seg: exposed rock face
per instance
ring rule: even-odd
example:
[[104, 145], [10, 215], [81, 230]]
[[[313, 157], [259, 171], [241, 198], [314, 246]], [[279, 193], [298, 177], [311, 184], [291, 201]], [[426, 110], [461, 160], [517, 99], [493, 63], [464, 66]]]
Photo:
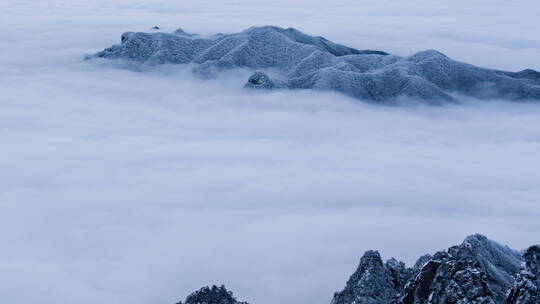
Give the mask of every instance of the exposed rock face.
[[240, 302], [235, 299], [232, 292], [229, 291], [222, 285], [219, 287], [215, 286], [209, 287], [204, 287], [199, 290], [194, 292], [187, 297], [184, 303], [181, 301], [177, 302], [177, 304], [249, 304], [246, 302]]
[[485, 304], [504, 303], [506, 291], [510, 288], [518, 271], [521, 260], [519, 253], [498, 244], [480, 235], [468, 236], [461, 245], [449, 248], [447, 252], [439, 252], [423, 266], [419, 273], [407, 286], [404, 293], [400, 296], [399, 303], [408, 304], [433, 303], [458, 303]]
[[540, 303], [540, 246], [532, 246], [525, 252], [523, 265], [521, 270], [517, 276], [514, 287], [508, 292], [507, 303], [510, 304], [535, 304]]
[[[348, 280], [344, 289], [334, 294], [332, 304], [540, 304], [540, 245], [532, 246], [523, 254], [488, 239], [482, 235], [476, 234], [468, 237], [459, 245], [451, 247], [446, 251], [420, 257], [412, 268], [407, 268], [405, 264], [392, 258], [383, 263], [378, 251], [369, 250], [362, 256], [358, 267]], [[203, 288], [187, 297], [185, 303], [180, 302], [176, 304], [249, 304], [245, 302], [238, 302], [224, 286], [219, 287]]]
[[361, 259], [358, 267], [348, 281], [344, 290], [335, 294], [331, 304], [347, 304], [351, 303], [360, 304], [371, 304], [388, 303], [402, 290], [404, 285], [411, 275], [411, 270], [406, 268], [402, 262], [392, 259], [383, 264], [380, 254], [376, 251], [367, 251]]
[[437, 253], [433, 256], [428, 255], [421, 257], [412, 269], [408, 269], [402, 264], [393, 259], [383, 265], [378, 252], [369, 251], [364, 255], [356, 272], [352, 275], [343, 291], [335, 294], [333, 304], [390, 304], [500, 304], [505, 303], [506, 291], [513, 285], [515, 276], [518, 272], [522, 257], [519, 253], [488, 239], [481, 235], [473, 235], [466, 238], [462, 244], [451, 247], [446, 251]]
[[[131, 60], [147, 64], [195, 64], [194, 72], [201, 77], [209, 77], [222, 69], [245, 68], [256, 70], [278, 70], [282, 75], [281, 79], [272, 79], [261, 71], [256, 72], [248, 81], [245, 86], [251, 88], [273, 89], [278, 88], [332, 90], [360, 99], [379, 102], [395, 100], [397, 97], [406, 96], [435, 103], [456, 101], [454, 93], [462, 94], [481, 98], [503, 98], [517, 100], [540, 100], [540, 73], [533, 70], [525, 70], [517, 73], [486, 69], [455, 61], [436, 51], [426, 51], [404, 58], [380, 51], [366, 50], [359, 50], [334, 43], [322, 37], [306, 35], [293, 28], [286, 29], [270, 26], [250, 28], [237, 34], [219, 34], [209, 38], [205, 38], [179, 30], [173, 33], [123, 33], [120, 45], [115, 45], [94, 55], [94, 57]], [[253, 82], [254, 79], [264, 79], [262, 85]]]

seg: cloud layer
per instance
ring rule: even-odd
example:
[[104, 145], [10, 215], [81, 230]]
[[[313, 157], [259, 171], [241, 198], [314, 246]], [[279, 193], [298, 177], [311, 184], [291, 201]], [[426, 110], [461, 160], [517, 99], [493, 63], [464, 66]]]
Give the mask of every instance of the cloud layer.
[[45, 4], [37, 1], [0, 1], [0, 18], [6, 26], [0, 35], [0, 127], [3, 156], [0, 160], [0, 236], [4, 244], [0, 254], [0, 292], [9, 303], [171, 303], [204, 284], [224, 283], [242, 298], [256, 304], [283, 303], [328, 303], [334, 290], [341, 289], [365, 249], [379, 248], [385, 257], [395, 256], [409, 263], [417, 256], [456, 244], [467, 234], [479, 232], [518, 249], [540, 240], [539, 208], [540, 106], [531, 104], [471, 101], [463, 106], [433, 107], [377, 107], [335, 94], [304, 91], [252, 93], [240, 89], [250, 71], [233, 71], [209, 82], [195, 79], [186, 67], [166, 66], [139, 72], [103, 63], [81, 62], [84, 53], [91, 53], [117, 42], [122, 31], [146, 30], [155, 25], [171, 31], [178, 27], [201, 33], [233, 32], [252, 25], [270, 24], [292, 26], [354, 47], [380, 49], [401, 55], [436, 47], [453, 58], [492, 68], [516, 70], [528, 67], [540, 69], [534, 56], [540, 49], [532, 16], [536, 2], [453, 2], [451, 7], [426, 1], [365, 3], [353, 1], [274, 2], [273, 6], [263, 1], [186, 3], [153, 0], [127, 1], [57, 1]]

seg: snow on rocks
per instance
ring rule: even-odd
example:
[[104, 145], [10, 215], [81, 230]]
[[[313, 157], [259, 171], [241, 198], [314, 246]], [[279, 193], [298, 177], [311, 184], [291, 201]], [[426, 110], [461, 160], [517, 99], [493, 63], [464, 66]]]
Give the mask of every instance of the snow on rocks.
[[[336, 91], [363, 100], [375, 102], [388, 102], [408, 97], [430, 103], [457, 102], [462, 95], [485, 99], [502, 98], [513, 100], [540, 100], [540, 73], [533, 70], [524, 70], [520, 72], [510, 72], [487, 69], [456, 61], [435, 50], [423, 51], [408, 57], [402, 57], [375, 50], [361, 50], [334, 43], [322, 37], [307, 35], [295, 29], [270, 26], [250, 28], [239, 33], [229, 34], [219, 34], [206, 38], [180, 30], [170, 33], [142, 33], [126, 32], [121, 37], [121, 44], [110, 47], [88, 58], [124, 59], [150, 65], [167, 64], [195, 64], [194, 73], [203, 78], [211, 77], [223, 70], [239, 68], [251, 69], [255, 72], [247, 81], [245, 87], [271, 89], [308, 89]], [[272, 79], [263, 72], [269, 69], [279, 71], [282, 75], [281, 79]]]

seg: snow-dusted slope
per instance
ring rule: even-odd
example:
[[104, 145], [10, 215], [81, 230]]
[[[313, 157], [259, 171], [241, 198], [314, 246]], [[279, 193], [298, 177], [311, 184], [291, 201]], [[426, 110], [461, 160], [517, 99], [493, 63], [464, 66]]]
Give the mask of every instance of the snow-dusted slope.
[[207, 38], [177, 30], [173, 33], [123, 33], [120, 44], [106, 49], [92, 56], [113, 59], [125, 59], [147, 64], [197, 64], [193, 72], [202, 77], [209, 77], [222, 70], [237, 68], [278, 71], [278, 79], [273, 79], [261, 71], [256, 71], [246, 83], [246, 87], [270, 89], [277, 88], [332, 90], [361, 99], [380, 102], [392, 100], [402, 96], [411, 97], [434, 103], [456, 101], [455, 93], [482, 98], [503, 98], [517, 100], [540, 100], [540, 73], [533, 70], [525, 70], [517, 73], [486, 69], [455, 61], [441, 53], [433, 50], [424, 51], [405, 58], [374, 50], [359, 50], [334, 43], [322, 37], [310, 36], [292, 28], [285, 29], [272, 26], [250, 28], [236, 34], [220, 34]]
[[394, 259], [389, 260], [384, 264], [378, 251], [367, 251], [361, 259], [358, 267], [348, 281], [344, 290], [340, 292], [335, 293], [331, 304], [343, 304], [347, 303], [368, 304], [389, 303], [398, 293], [402, 291], [404, 285], [411, 275], [412, 271], [406, 268], [405, 264]]
[[[451, 247], [446, 251], [438, 252], [432, 256], [428, 255], [421, 257], [412, 269], [406, 269], [403, 264], [391, 259], [384, 265], [378, 252], [368, 251], [362, 258], [358, 268], [348, 281], [344, 290], [335, 294], [333, 304], [429, 304], [459, 303], [466, 304], [500, 304], [505, 303], [507, 290], [511, 289], [523, 257], [519, 253], [505, 246], [500, 245], [484, 236], [476, 234], [466, 238], [462, 244]], [[391, 265], [401, 265], [396, 267]]]
[[506, 292], [513, 283], [515, 274], [519, 271], [519, 266], [521, 262], [521, 257], [519, 253], [488, 239], [481, 235], [473, 235], [466, 238], [462, 244], [450, 248], [444, 252], [439, 252], [423, 266], [417, 276], [408, 283], [403, 294], [399, 298], [398, 303], [409, 304], [434, 303], [504, 303]]
[[540, 303], [540, 246], [532, 246], [524, 253], [524, 261], [520, 272], [517, 277], [515, 285], [508, 293], [507, 302], [509, 304], [535, 304]]
[[[540, 304], [540, 246], [532, 246], [523, 255], [518, 252], [478, 234], [467, 237], [462, 243], [431, 255], [427, 254], [419, 258], [413, 267], [407, 268], [404, 263], [392, 258], [384, 263], [378, 251], [370, 250], [363, 255], [357, 268], [348, 280], [344, 289], [334, 294], [331, 304], [506, 304]], [[223, 287], [214, 286], [211, 288], [205, 287], [189, 296], [185, 304], [248, 304], [244, 302], [237, 302], [230, 292]]]

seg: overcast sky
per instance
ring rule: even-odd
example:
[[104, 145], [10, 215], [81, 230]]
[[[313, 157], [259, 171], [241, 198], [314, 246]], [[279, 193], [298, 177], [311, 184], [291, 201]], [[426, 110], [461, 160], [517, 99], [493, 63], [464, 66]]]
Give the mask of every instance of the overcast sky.
[[0, 293], [5, 303], [171, 304], [206, 284], [225, 284], [241, 299], [256, 304], [295, 303], [328, 304], [334, 291], [342, 289], [365, 249], [379, 249], [385, 259], [393, 256], [410, 264], [420, 255], [444, 249], [476, 231], [519, 250], [540, 241], [540, 162], [540, 105], [470, 100], [465, 105], [440, 107], [391, 107], [370, 105], [337, 94], [305, 91], [248, 92], [241, 89], [250, 72], [233, 70], [206, 82], [193, 77], [185, 66], [164, 66], [137, 72], [106, 62], [82, 62], [83, 57], [118, 42], [124, 31], [146, 31], [156, 24], [164, 31], [183, 30], [205, 34], [236, 32], [253, 25], [289, 26], [357, 48], [378, 49], [404, 56], [426, 49], [438, 49], [452, 58], [486, 67], [516, 71], [525, 68], [540, 69], [539, 1], [352, 1], [181, 1], [147, 0], [126, 1], [0, 0], [0, 173]]

